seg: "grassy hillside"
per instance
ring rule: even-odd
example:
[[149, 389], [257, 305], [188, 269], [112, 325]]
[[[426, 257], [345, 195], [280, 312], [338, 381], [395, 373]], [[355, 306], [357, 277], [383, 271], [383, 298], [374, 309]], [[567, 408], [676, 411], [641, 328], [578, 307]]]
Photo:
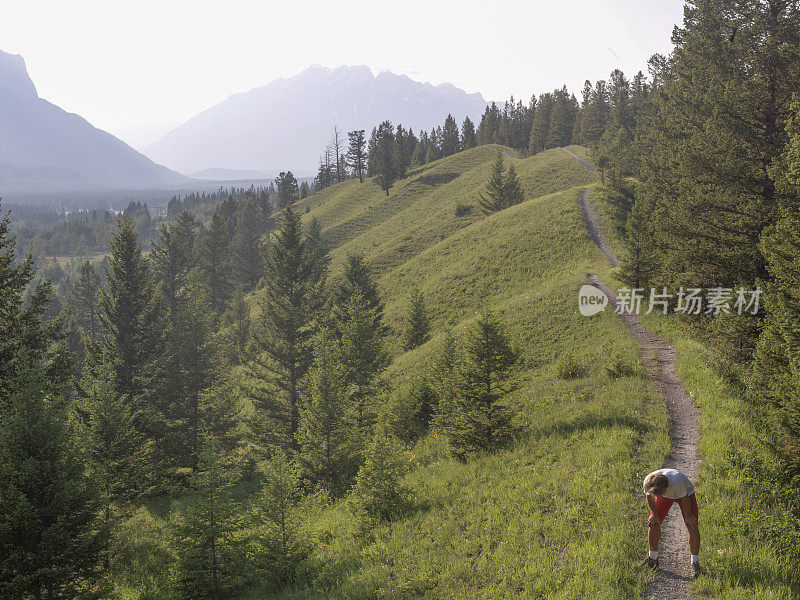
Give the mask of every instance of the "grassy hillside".
[[[792, 518], [772, 496], [770, 472], [778, 463], [763, 433], [769, 429], [762, 412], [749, 401], [742, 382], [723, 366], [714, 343], [694, 329], [690, 323], [673, 315], [664, 316], [655, 312], [641, 317], [644, 325], [676, 347], [678, 374], [700, 409], [700, 452], [703, 459], [697, 489], [701, 513], [702, 552], [707, 574], [694, 584], [695, 592], [705, 597], [724, 599], [787, 599], [800, 597], [800, 578], [797, 568], [774, 541], [781, 539], [784, 548], [796, 546], [800, 540], [786, 535], [792, 528], [786, 526]], [[623, 245], [611, 226], [614, 209], [603, 192], [599, 190], [593, 197], [594, 204], [603, 215], [606, 233], [615, 252], [622, 256]], [[598, 270], [613, 289], [623, 286], [615, 277], [617, 272], [606, 266]]]
[[[585, 318], [577, 313], [577, 290], [602, 258], [583, 227], [577, 200], [579, 189], [596, 183], [595, 176], [560, 149], [513, 161], [527, 194], [524, 203], [485, 218], [476, 206], [497, 150], [482, 147], [432, 163], [394, 186], [388, 199], [374, 182], [347, 181], [299, 203], [305, 219], [317, 218], [332, 249], [332, 277], [336, 279], [347, 252], [362, 251], [376, 275], [386, 306], [386, 319], [396, 330], [402, 326], [409, 288], [415, 283], [422, 290], [433, 317], [434, 335], [426, 345], [405, 354], [398, 349], [386, 377], [395, 389], [422, 375], [448, 326], [458, 335], [480, 311], [491, 309], [500, 315], [524, 357], [519, 387], [510, 399], [522, 435], [511, 450], [462, 465], [451, 458], [445, 440], [433, 433], [410, 450], [410, 471], [406, 479], [415, 496], [415, 508], [401, 521], [379, 527], [367, 539], [357, 534], [346, 501], [311, 509], [308, 524], [317, 542], [305, 579], [282, 595], [287, 598], [501, 598], [513, 593], [533, 598], [630, 598], [639, 597], [648, 576], [635, 567], [644, 551], [645, 508], [637, 495], [642, 474], [660, 465], [666, 450], [666, 412], [639, 365], [637, 346], [614, 314]], [[629, 375], [613, 379], [604, 366], [610, 363], [627, 365]], [[474, 206], [464, 217], [455, 215], [458, 204]], [[247, 598], [268, 597], [254, 589]]]

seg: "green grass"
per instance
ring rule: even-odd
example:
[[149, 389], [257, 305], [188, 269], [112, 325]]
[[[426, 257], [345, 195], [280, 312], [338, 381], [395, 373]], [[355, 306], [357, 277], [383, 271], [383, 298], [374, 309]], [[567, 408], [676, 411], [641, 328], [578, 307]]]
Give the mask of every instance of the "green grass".
[[[430, 435], [413, 448], [412, 470], [406, 479], [416, 498], [416, 508], [400, 521], [378, 527], [367, 540], [358, 536], [345, 501], [328, 506], [308, 522], [317, 542], [305, 576], [296, 589], [285, 591], [279, 598], [504, 598], [516, 594], [531, 598], [639, 598], [648, 576], [635, 568], [645, 548], [645, 508], [638, 491], [642, 476], [662, 461], [667, 449], [667, 413], [639, 364], [638, 347], [614, 314], [585, 319], [577, 312], [577, 290], [602, 258], [584, 229], [577, 200], [578, 191], [597, 178], [560, 149], [513, 161], [527, 194], [524, 203], [484, 218], [476, 209], [466, 217], [455, 217], [456, 203], [476, 205], [497, 150], [480, 148], [436, 162], [394, 187], [388, 200], [373, 183], [346, 182], [307, 199], [304, 219], [318, 218], [332, 249], [332, 271], [335, 279], [347, 252], [360, 250], [377, 275], [389, 325], [400, 329], [410, 286], [415, 283], [424, 293], [433, 317], [434, 335], [426, 345], [407, 353], [397, 352], [386, 377], [394, 387], [421, 375], [448, 324], [458, 336], [480, 310], [493, 309], [503, 319], [523, 357], [520, 385], [510, 399], [522, 434], [513, 449], [463, 464], [453, 461], [442, 437]], [[631, 366], [631, 375], [614, 380], [606, 376], [602, 364], [612, 352]], [[584, 367], [581, 378], [559, 379], [554, 364], [565, 354]], [[272, 597], [254, 589], [245, 598]]]
[[[752, 475], [731, 463], [731, 450], [742, 452], [774, 469], [775, 459], [765, 443], [760, 413], [747, 397], [741, 384], [734, 378], [722, 374], [717, 353], [691, 326], [674, 315], [653, 314], [640, 316], [646, 327], [675, 346], [677, 351], [677, 372], [700, 411], [700, 452], [702, 460], [699, 483], [696, 487], [699, 505], [702, 542], [701, 555], [707, 573], [693, 584], [694, 591], [702, 597], [730, 600], [759, 599], [787, 599], [800, 597], [800, 576], [796, 565], [790, 564], [774, 546], [773, 540], [764, 534], [769, 523], [787, 518], [782, 509], [763, 497], [768, 486], [752, 479]], [[592, 198], [601, 214], [610, 214], [602, 192], [598, 191]], [[613, 290], [623, 284], [613, 278], [614, 272], [607, 267], [600, 272]], [[619, 240], [611, 238], [616, 252], [620, 250]]]
[[[639, 598], [651, 574], [636, 568], [645, 550], [646, 509], [639, 490], [644, 474], [661, 465], [668, 448], [666, 409], [640, 363], [638, 346], [614, 313], [585, 318], [577, 312], [577, 293], [588, 271], [597, 271], [605, 259], [585, 231], [576, 197], [583, 186], [596, 184], [597, 177], [560, 149], [513, 161], [527, 195], [524, 203], [487, 217], [476, 208], [497, 149], [481, 147], [427, 165], [393, 187], [389, 198], [372, 182], [346, 181], [298, 203], [304, 219], [318, 218], [332, 250], [332, 280], [339, 278], [346, 253], [360, 250], [376, 275], [386, 306], [386, 320], [396, 332], [402, 327], [410, 285], [421, 288], [433, 317], [432, 340], [405, 354], [396, 346], [385, 378], [394, 389], [423, 374], [447, 326], [459, 336], [480, 311], [491, 309], [501, 317], [522, 357], [518, 387], [509, 399], [521, 434], [512, 448], [462, 464], [451, 458], [444, 438], [432, 433], [412, 447], [406, 483], [414, 496], [413, 506], [401, 520], [376, 527], [366, 538], [359, 533], [346, 501], [308, 506], [306, 525], [315, 544], [295, 587], [274, 595], [255, 587], [243, 594], [242, 600], [328, 598], [338, 599], [397, 598]], [[162, 505], [148, 512], [147, 528], [160, 532], [170, 512]], [[613, 355], [629, 366], [629, 374], [613, 380], [602, 366]], [[555, 364], [566, 359], [581, 366], [579, 377], [560, 378]], [[467, 216], [456, 217], [456, 204], [475, 206]]]

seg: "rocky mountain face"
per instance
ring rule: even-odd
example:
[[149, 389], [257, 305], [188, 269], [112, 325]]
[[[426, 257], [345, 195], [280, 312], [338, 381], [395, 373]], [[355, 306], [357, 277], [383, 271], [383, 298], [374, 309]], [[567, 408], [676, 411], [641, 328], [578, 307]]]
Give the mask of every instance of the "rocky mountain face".
[[368, 136], [373, 126], [386, 119], [417, 131], [441, 124], [449, 112], [460, 122], [468, 115], [474, 120], [479, 119], [487, 104], [480, 94], [469, 94], [447, 83], [436, 86], [415, 81], [407, 76], [384, 72], [374, 75], [367, 66], [344, 66], [333, 69], [313, 66], [295, 76], [277, 80], [244, 93], [236, 94], [195, 116], [144, 150], [153, 160], [185, 173], [191, 173], [207, 169], [248, 169], [271, 173], [289, 169], [299, 173], [315, 171], [320, 154], [336, 125], [344, 134], [351, 129], [366, 129]]

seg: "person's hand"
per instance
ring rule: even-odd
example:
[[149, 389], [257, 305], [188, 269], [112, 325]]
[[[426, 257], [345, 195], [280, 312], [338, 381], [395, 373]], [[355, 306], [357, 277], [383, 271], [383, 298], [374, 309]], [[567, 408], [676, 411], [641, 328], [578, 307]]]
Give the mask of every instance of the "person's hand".
[[651, 513], [648, 520], [648, 526], [656, 526], [660, 525], [660, 521], [657, 515]]

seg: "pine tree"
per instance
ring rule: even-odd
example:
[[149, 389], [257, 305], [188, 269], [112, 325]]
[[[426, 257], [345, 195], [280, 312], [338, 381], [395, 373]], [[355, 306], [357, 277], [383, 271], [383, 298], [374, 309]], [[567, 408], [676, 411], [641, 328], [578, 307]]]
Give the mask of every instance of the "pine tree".
[[363, 530], [368, 529], [376, 522], [393, 520], [401, 516], [408, 506], [410, 499], [409, 491], [402, 483], [402, 478], [407, 471], [406, 462], [403, 458], [399, 449], [399, 443], [384, 428], [380, 428], [373, 436], [366, 450], [364, 463], [358, 472], [351, 500], [356, 513], [360, 517]]
[[449, 156], [454, 154], [460, 150], [460, 138], [458, 126], [451, 114], [447, 114], [442, 131], [442, 156]]
[[658, 251], [654, 244], [652, 225], [652, 206], [643, 196], [637, 199], [627, 219], [626, 233], [623, 239], [626, 251], [622, 261], [622, 267], [620, 277], [624, 282], [635, 288], [645, 288], [655, 281], [658, 271]]
[[312, 340], [319, 311], [322, 305], [321, 276], [315, 263], [315, 256], [308, 250], [299, 217], [288, 207], [282, 213], [279, 227], [269, 244], [266, 264], [265, 291], [261, 305], [261, 321], [254, 337], [260, 353], [249, 365], [249, 391], [256, 408], [254, 424], [257, 435], [267, 444], [277, 444], [288, 449], [296, 448], [296, 435], [299, 425], [301, 383], [312, 362]]
[[435, 403], [434, 426], [441, 431], [447, 432], [455, 424], [456, 416], [456, 399], [460, 390], [458, 374], [458, 349], [451, 329], [445, 331], [428, 370], [427, 378], [436, 398]]
[[496, 159], [493, 165], [491, 174], [486, 186], [485, 195], [481, 193], [479, 204], [484, 214], [489, 214], [504, 209], [504, 193], [505, 181], [504, 172], [505, 170], [502, 151], [499, 151]]
[[231, 256], [234, 269], [234, 283], [240, 285], [248, 292], [255, 288], [263, 274], [263, 258], [261, 246], [261, 238], [266, 232], [266, 226], [254, 202], [246, 200], [241, 203], [236, 215], [236, 230], [231, 245]]
[[[115, 388], [113, 371], [107, 365], [99, 365], [93, 369], [89, 367], [84, 369], [85, 397], [81, 409], [88, 414], [86, 453], [90, 471], [99, 491], [102, 519], [106, 529], [111, 529], [119, 516], [124, 513], [131, 503], [146, 491], [146, 470], [149, 466], [151, 448], [135, 427], [135, 416], [127, 398], [119, 394]], [[107, 569], [110, 561], [109, 550], [106, 546], [104, 563]]]
[[551, 127], [551, 114], [553, 110], [555, 101], [551, 93], [541, 94], [537, 103], [533, 118], [529, 142], [529, 154], [535, 154], [543, 151], [548, 148], [548, 138]]
[[354, 431], [349, 413], [348, 401], [345, 384], [346, 371], [342, 363], [339, 345], [332, 331], [322, 330], [315, 341], [314, 365], [308, 374], [308, 397], [301, 410], [301, 422], [298, 438], [300, 446], [299, 460], [304, 476], [336, 496], [343, 493], [354, 475], [357, 462]]
[[518, 354], [511, 346], [508, 338], [497, 318], [490, 314], [481, 316], [469, 331], [464, 349], [464, 359], [460, 366], [460, 388], [457, 398], [457, 415], [449, 437], [450, 444], [454, 455], [462, 460], [481, 452], [490, 452], [506, 446], [511, 440], [513, 433], [511, 414], [505, 403], [505, 397], [512, 389], [512, 370], [518, 361]]
[[365, 130], [355, 130], [348, 133], [349, 142], [349, 146], [346, 157], [349, 165], [353, 168], [355, 174], [359, 179], [362, 184], [366, 168], [366, 151]]
[[355, 253], [348, 253], [345, 259], [344, 272], [344, 279], [333, 291], [333, 304], [342, 307], [349, 301], [353, 294], [357, 292], [361, 295], [367, 306], [374, 314], [373, 328], [382, 335], [387, 335], [389, 328], [383, 324], [384, 308], [377, 286], [364, 259], [363, 254]]
[[524, 197], [524, 192], [517, 176], [515, 168], [513, 164], [511, 164], [506, 174], [503, 186], [503, 208], [516, 205], [523, 201]]
[[268, 566], [267, 571], [275, 587], [282, 587], [294, 581], [297, 567], [308, 551], [296, 506], [300, 498], [300, 482], [295, 467], [281, 450], [277, 450], [266, 464], [264, 471], [265, 480], [258, 508], [258, 515], [265, 528], [261, 541], [264, 552], [263, 560]]
[[241, 509], [234, 502], [231, 496], [231, 469], [226, 468], [224, 456], [220, 453], [212, 437], [204, 441], [197, 472], [191, 481], [194, 493], [184, 513], [174, 526], [172, 543], [176, 554], [175, 572], [176, 590], [181, 597], [214, 600], [224, 600], [232, 597], [245, 583], [244, 574], [247, 568], [247, 551], [248, 541], [242, 532]]
[[462, 150], [470, 149], [476, 147], [477, 141], [475, 126], [471, 119], [467, 116], [464, 120], [461, 131], [460, 146]]
[[10, 220], [6, 214], [0, 217], [0, 422], [9, 397], [8, 381], [13, 377], [11, 367], [14, 356], [24, 346], [46, 365], [46, 379], [50, 385], [50, 391], [65, 390], [71, 377], [72, 359], [64, 340], [63, 317], [59, 316], [49, 320], [45, 318], [51, 302], [51, 285], [49, 279], [39, 280], [35, 285], [30, 285], [34, 278], [33, 259], [30, 253], [21, 261], [17, 261], [15, 256], [16, 240], [9, 233]]
[[235, 364], [241, 364], [245, 361], [251, 336], [251, 328], [252, 324], [250, 304], [242, 288], [238, 287], [235, 292], [228, 308], [223, 316], [222, 322], [224, 329], [226, 342], [231, 351], [230, 355], [231, 361]]
[[127, 397], [137, 415], [137, 425], [142, 433], [147, 433], [148, 420], [151, 426], [158, 419], [144, 408], [144, 395], [152, 374], [151, 368], [161, 348], [161, 330], [158, 314], [158, 302], [154, 294], [153, 283], [148, 262], [142, 255], [132, 221], [120, 219], [117, 224], [117, 230], [111, 242], [111, 250], [105, 270], [107, 289], [101, 291], [100, 304], [100, 317], [104, 332], [100, 345], [104, 360], [113, 368], [115, 381], [118, 393]]
[[[740, 3], [727, 0], [699, 0], [688, 2], [683, 26], [674, 33], [675, 47], [666, 72], [667, 78], [656, 97], [653, 150], [644, 160], [647, 188], [659, 201], [660, 217], [657, 223], [657, 235], [664, 241], [664, 265], [669, 265], [671, 280], [698, 287], [753, 285], [757, 278], [769, 279], [766, 262], [759, 245], [760, 234], [777, 220], [782, 199], [767, 171], [788, 140], [785, 131], [791, 99], [800, 70], [800, 12], [794, 2], [766, 2]], [[743, 340], [727, 340], [737, 345]]]
[[345, 303], [334, 307], [334, 323], [341, 336], [341, 359], [345, 369], [344, 382], [353, 405], [358, 430], [363, 437], [374, 422], [374, 400], [377, 390], [378, 376], [388, 363], [385, 347], [384, 332], [376, 326], [377, 312], [357, 290]]
[[410, 296], [410, 304], [408, 313], [406, 329], [404, 335], [403, 348], [407, 351], [422, 345], [430, 339], [430, 331], [431, 327], [424, 296], [417, 286], [413, 286]]
[[85, 261], [81, 266], [78, 280], [72, 288], [71, 306], [78, 323], [85, 334], [95, 341], [98, 332], [98, 305], [101, 283], [100, 277], [93, 265], [89, 261]]
[[208, 228], [201, 232], [198, 242], [198, 265], [206, 280], [211, 293], [211, 302], [213, 310], [218, 314], [224, 311], [233, 289], [231, 277], [230, 259], [228, 237], [224, 217], [218, 209], [213, 214]]
[[[756, 348], [752, 364], [754, 390], [760, 398], [767, 400], [777, 413], [780, 429], [779, 433], [785, 440], [779, 451], [786, 465], [786, 481], [800, 476], [800, 272], [797, 259], [800, 254], [800, 211], [789, 202], [784, 206], [776, 223], [763, 232], [760, 247], [767, 260], [770, 281], [763, 282], [766, 317]], [[800, 189], [800, 97], [796, 96], [786, 128], [789, 137], [784, 151], [770, 171], [779, 192], [790, 198], [796, 198]]]
[[[275, 182], [277, 193], [277, 203], [278, 209], [283, 209], [297, 201], [299, 198], [299, 189], [297, 181], [291, 171], [286, 172], [282, 172], [276, 177]], [[335, 169], [334, 174], [335, 177]]]
[[385, 192], [388, 198], [390, 189], [398, 175], [398, 168], [395, 159], [395, 140], [394, 129], [390, 121], [383, 121], [378, 127], [375, 139], [375, 147], [370, 149], [369, 161], [370, 163], [370, 168], [374, 173], [380, 186]]
[[101, 590], [91, 591], [99, 582], [100, 555], [108, 532], [96, 519], [100, 503], [88, 478], [67, 425], [67, 403], [62, 399], [47, 395], [46, 370], [34, 351], [23, 347], [16, 352], [7, 368], [11, 376], [8, 381], [8, 409], [4, 411], [0, 435], [0, 572], [0, 595], [5, 598], [44, 598], [63, 599], [99, 597]]

